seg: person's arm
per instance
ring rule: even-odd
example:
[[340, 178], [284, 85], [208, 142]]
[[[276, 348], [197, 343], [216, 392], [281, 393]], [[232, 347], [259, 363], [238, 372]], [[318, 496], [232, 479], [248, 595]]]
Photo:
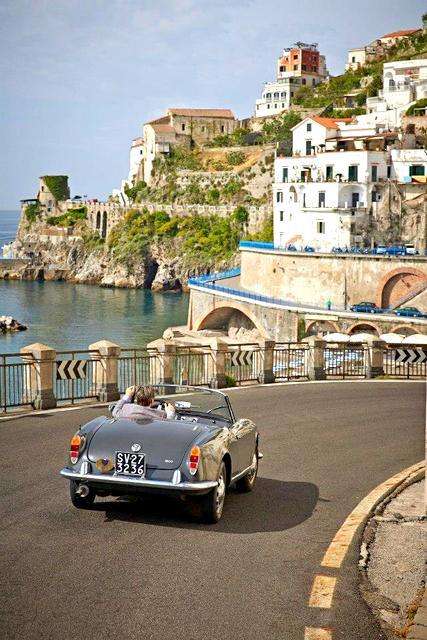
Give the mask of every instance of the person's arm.
[[120, 417], [120, 415], [122, 408], [125, 404], [131, 403], [133, 400], [134, 391], [134, 387], [130, 387], [128, 388], [127, 388], [124, 395], [116, 404], [112, 412], [112, 417], [116, 418]]

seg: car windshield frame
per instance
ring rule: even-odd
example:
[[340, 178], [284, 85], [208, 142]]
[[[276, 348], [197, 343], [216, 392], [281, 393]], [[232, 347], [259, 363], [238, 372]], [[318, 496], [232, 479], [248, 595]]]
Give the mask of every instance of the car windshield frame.
[[[219, 418], [230, 423], [230, 427], [235, 423], [236, 419], [230, 400], [227, 394], [221, 391], [215, 389], [211, 389], [207, 387], [191, 385], [182, 385], [163, 383], [152, 384], [152, 386], [156, 392], [155, 400], [159, 400], [166, 399], [173, 403], [181, 399], [185, 402], [185, 396], [194, 393], [204, 394], [205, 396], [210, 395], [218, 398], [218, 405], [224, 405], [228, 413], [228, 416], [221, 413], [211, 413], [212, 417]], [[157, 393], [157, 390], [164, 390], [164, 393]], [[207, 414], [207, 412], [201, 409], [201, 413]], [[213, 403], [213, 407], [215, 407], [216, 403]], [[182, 395], [182, 399], [178, 397]]]

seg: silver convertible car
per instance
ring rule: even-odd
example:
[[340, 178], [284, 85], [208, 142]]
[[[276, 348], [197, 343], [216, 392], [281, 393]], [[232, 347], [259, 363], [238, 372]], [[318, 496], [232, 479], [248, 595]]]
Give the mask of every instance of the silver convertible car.
[[257, 477], [259, 457], [259, 435], [255, 424], [249, 419], [236, 419], [229, 398], [225, 393], [204, 388], [169, 385], [155, 385], [157, 405], [162, 408], [168, 403], [174, 403], [176, 414], [173, 419], [142, 418], [138, 419], [99, 417], [80, 427], [70, 442], [69, 462], [59, 473], [70, 481], [70, 494], [73, 505], [78, 508], [89, 508], [97, 496], [116, 496], [149, 493], [176, 495], [199, 505], [198, 511], [203, 521], [211, 523], [217, 522], [222, 514], [226, 491], [232, 485], [242, 492], [252, 491]]

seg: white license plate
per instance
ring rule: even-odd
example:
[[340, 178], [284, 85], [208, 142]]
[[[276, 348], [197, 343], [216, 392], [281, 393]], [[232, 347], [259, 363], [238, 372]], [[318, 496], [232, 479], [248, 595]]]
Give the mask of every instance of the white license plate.
[[134, 453], [117, 451], [115, 461], [115, 473], [118, 475], [122, 475], [142, 477], [145, 475], [145, 454], [141, 453]]

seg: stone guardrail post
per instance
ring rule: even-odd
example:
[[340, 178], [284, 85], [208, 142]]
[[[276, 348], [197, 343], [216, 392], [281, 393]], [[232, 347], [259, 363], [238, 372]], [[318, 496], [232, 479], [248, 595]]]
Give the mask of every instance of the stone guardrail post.
[[46, 409], [55, 408], [57, 404], [53, 386], [56, 362], [56, 351], [53, 349], [41, 343], [35, 343], [23, 348], [20, 351], [23, 362], [31, 365], [26, 376], [26, 385], [25, 394], [31, 393], [32, 397], [32, 403], [35, 409]]
[[150, 358], [150, 371], [152, 363], [155, 369], [155, 376], [150, 375], [150, 379], [154, 382], [157, 377], [157, 383], [162, 384], [175, 384], [174, 364], [176, 353], [176, 345], [168, 343], [162, 340], [156, 345], [156, 349], [151, 352], [155, 356], [155, 360]]
[[368, 352], [365, 361], [365, 378], [373, 378], [384, 375], [384, 357], [386, 345], [385, 341], [373, 339], [367, 343]]
[[90, 351], [98, 351], [99, 357], [95, 354], [91, 354], [91, 358], [94, 362], [92, 377], [93, 385], [100, 401], [107, 402], [118, 400], [120, 396], [118, 386], [118, 361], [121, 351], [121, 346], [107, 340], [102, 340], [89, 345]]
[[264, 339], [259, 341], [260, 349], [259, 353], [260, 357], [260, 364], [258, 378], [258, 383], [265, 384], [272, 383], [275, 381], [275, 377], [273, 369], [274, 363], [274, 350], [275, 342], [272, 340]]
[[213, 339], [210, 345], [212, 357], [212, 376], [210, 380], [210, 387], [216, 389], [226, 387], [226, 376], [225, 371], [226, 361], [227, 345], [222, 343], [216, 339]]
[[326, 380], [325, 361], [325, 347], [326, 343], [320, 338], [313, 336], [308, 337], [302, 340], [309, 345], [308, 364], [308, 374], [309, 380]]

